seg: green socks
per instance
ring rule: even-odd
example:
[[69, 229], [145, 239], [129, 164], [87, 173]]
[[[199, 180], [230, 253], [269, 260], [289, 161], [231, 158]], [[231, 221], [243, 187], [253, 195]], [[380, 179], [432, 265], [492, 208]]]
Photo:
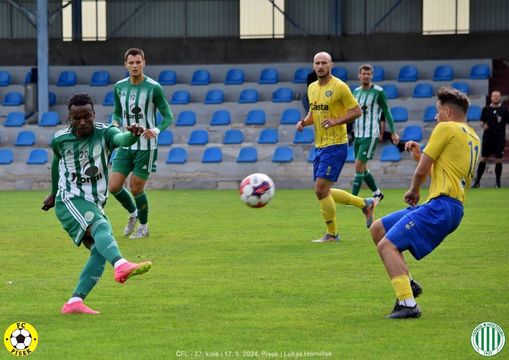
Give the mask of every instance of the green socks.
[[147, 224], [148, 220], [148, 200], [146, 194], [143, 192], [134, 197], [136, 205], [136, 207], [138, 210], [138, 216], [140, 224]]
[[125, 187], [122, 187], [122, 189], [116, 193], [111, 193], [130, 214], [134, 212], [136, 209], [136, 207], [130, 194], [126, 189]]

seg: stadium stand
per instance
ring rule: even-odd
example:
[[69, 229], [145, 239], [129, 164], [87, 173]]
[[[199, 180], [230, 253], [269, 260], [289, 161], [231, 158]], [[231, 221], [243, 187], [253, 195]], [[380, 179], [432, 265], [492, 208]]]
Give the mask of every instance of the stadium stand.
[[433, 78], [433, 81], [452, 81], [454, 77], [454, 71], [452, 66], [447, 64], [443, 65], [439, 65], [435, 67]]
[[472, 66], [471, 71], [469, 77], [471, 79], [488, 79], [490, 76], [490, 69], [488, 65], [486, 64], [477, 64]]
[[218, 147], [211, 147], [205, 149], [201, 160], [202, 163], [217, 163], [222, 162], [222, 152], [220, 148]]
[[415, 98], [431, 98], [433, 95], [433, 88], [431, 84], [427, 83], [418, 83], [414, 88], [412, 97]]
[[258, 82], [260, 84], [274, 84], [278, 83], [279, 75], [278, 70], [275, 68], [266, 68], [261, 71], [260, 76]]
[[22, 112], [10, 112], [7, 116], [6, 120], [4, 124], [5, 127], [21, 127], [25, 124], [25, 120], [24, 113]]
[[191, 85], [206, 85], [210, 84], [211, 80], [211, 75], [209, 71], [205, 69], [197, 69], [193, 74], [192, 76]]
[[244, 72], [242, 69], [234, 68], [227, 71], [224, 83], [226, 85], [239, 85], [244, 83], [244, 79], [245, 77]]
[[56, 85], [60, 87], [71, 87], [76, 85], [77, 83], [77, 75], [75, 71], [65, 71], [61, 72], [58, 78]]
[[401, 156], [400, 152], [396, 146], [391, 144], [389, 145], [385, 145], [382, 149], [380, 160], [380, 161], [385, 162], [398, 162], [401, 160]]
[[159, 73], [158, 80], [161, 86], [174, 85], [177, 83], [177, 75], [175, 71], [171, 70], [164, 70]]
[[331, 71], [332, 75], [341, 80], [345, 82], [348, 80], [348, 73], [347, 69], [342, 66], [334, 66]]
[[286, 108], [281, 115], [280, 124], [283, 125], [293, 125], [297, 124], [298, 121], [301, 120], [301, 112], [296, 108]]
[[173, 144], [173, 133], [169, 130], [164, 130], [160, 132], [158, 136], [158, 145], [161, 146], [169, 146]]
[[207, 130], [199, 129], [197, 129], [192, 131], [189, 137], [188, 144], [189, 145], [205, 145], [207, 144], [209, 140], [209, 136]]
[[241, 103], [255, 103], [259, 100], [259, 95], [258, 90], [257, 90], [253, 88], [246, 88], [248, 89], [243, 89], [240, 93], [240, 94], [238, 102]]
[[9, 72], [7, 71], [0, 71], [0, 87], [6, 87], [10, 85], [11, 81], [11, 76]]
[[435, 121], [436, 111], [436, 106], [432, 105], [431, 106], [427, 106], [424, 111], [423, 120], [425, 122], [433, 122]]
[[24, 102], [23, 96], [20, 92], [14, 91], [10, 92], [8, 92], [5, 96], [2, 102], [2, 106], [18, 106], [23, 104]]
[[355, 161], [355, 157], [354, 150], [353, 146], [349, 146], [348, 149], [346, 162], [349, 163], [353, 163]]
[[244, 136], [241, 130], [237, 129], [229, 129], [224, 133], [223, 144], [228, 145], [237, 144], [241, 144], [244, 140]]
[[459, 91], [465, 93], [463, 94], [469, 95], [470, 93], [470, 89], [469, 84], [463, 81], [457, 81], [459, 82], [455, 82], [451, 83], [451, 86]]
[[406, 127], [405, 127], [402, 135], [401, 138], [402, 141], [407, 141], [411, 140], [416, 142], [420, 142], [423, 138], [422, 129], [420, 126], [416, 125], [411, 125]]
[[387, 99], [394, 99], [398, 98], [398, 90], [396, 86], [392, 84], [386, 84], [381, 86], [383, 88], [386, 95]]
[[373, 68], [373, 81], [376, 82], [380, 82], [385, 80], [385, 71], [383, 67], [378, 65], [374, 65]]
[[19, 132], [16, 138], [16, 140], [14, 144], [16, 146], [31, 146], [35, 145], [36, 139], [36, 135], [33, 131], [29, 130], [24, 130]]
[[26, 162], [27, 164], [34, 165], [42, 165], [47, 163], [48, 161], [48, 153], [46, 149], [42, 148], [35, 148], [37, 149], [32, 149], [30, 153]]
[[306, 84], [307, 82], [307, 77], [310, 72], [313, 71], [313, 70], [307, 67], [302, 67], [300, 68], [299, 68], [295, 71], [293, 79], [293, 83], [298, 84]]
[[314, 131], [310, 128], [305, 128], [301, 131], [295, 130], [295, 132], [293, 140], [293, 144], [312, 144], [314, 141]]
[[183, 111], [179, 114], [175, 123], [176, 126], [194, 126], [196, 123], [196, 114], [195, 112], [191, 110], [186, 110], [188, 111]]
[[218, 110], [214, 112], [210, 121], [210, 125], [213, 126], [223, 126], [230, 125], [231, 123], [231, 116], [229, 111], [224, 109], [220, 110]]
[[104, 97], [103, 103], [103, 106], [114, 106], [114, 95], [113, 91], [109, 91], [109, 93], [108, 91]]
[[283, 163], [289, 162], [293, 161], [293, 152], [291, 148], [287, 146], [280, 146], [275, 149], [274, 154], [272, 158], [272, 162]]
[[191, 96], [188, 90], [178, 90], [174, 92], [170, 101], [170, 103], [175, 105], [178, 104], [184, 105], [189, 103], [191, 100]]
[[239, 150], [239, 153], [236, 160], [239, 163], [252, 163], [257, 162], [258, 158], [258, 153], [256, 148], [254, 147], [244, 147]]
[[179, 147], [173, 147], [169, 152], [166, 161], [167, 164], [185, 164], [187, 161], [188, 157], [187, 150], [183, 148]]
[[258, 144], [274, 144], [278, 143], [279, 139], [279, 135], [277, 129], [268, 128], [261, 130], [258, 140]]
[[264, 125], [266, 121], [266, 115], [264, 110], [262, 109], [251, 109], [246, 116], [245, 125]]
[[393, 116], [394, 122], [404, 122], [408, 121], [408, 109], [402, 106], [395, 106], [397, 107], [393, 107], [390, 109]]
[[399, 82], [414, 82], [418, 80], [418, 71], [416, 67], [412, 65], [406, 65], [401, 67], [397, 80]]
[[110, 75], [108, 71], [104, 70], [98, 70], [93, 73], [90, 82], [90, 86], [108, 86], [110, 83]]
[[56, 126], [60, 123], [59, 114], [56, 112], [52, 111], [48, 111], [48, 112], [43, 113], [40, 120], [38, 125], [44, 127], [52, 127]]
[[481, 116], [481, 111], [482, 111], [481, 107], [474, 104], [471, 104], [468, 109], [467, 114], [467, 121], [479, 121]]
[[0, 151], [0, 165], [6, 165], [11, 164], [14, 160], [14, 158], [12, 150], [7, 148], [1, 148]]
[[57, 104], [57, 98], [55, 93], [53, 92], [49, 92], [48, 97], [49, 106], [51, 107]]
[[222, 104], [224, 101], [224, 94], [223, 90], [219, 89], [215, 88], [217, 89], [210, 89], [207, 93], [204, 102], [206, 104]]
[[291, 102], [293, 99], [293, 93], [292, 89], [287, 87], [282, 87], [284, 88], [277, 88], [273, 93], [272, 98], [272, 102], [278, 103], [279, 102]]

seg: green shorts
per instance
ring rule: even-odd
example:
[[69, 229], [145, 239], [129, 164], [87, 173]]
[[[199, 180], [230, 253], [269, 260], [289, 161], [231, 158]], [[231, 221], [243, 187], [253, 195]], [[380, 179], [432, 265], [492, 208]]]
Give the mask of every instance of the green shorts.
[[127, 177], [131, 172], [138, 177], [147, 180], [151, 172], [156, 172], [157, 162], [157, 149], [149, 150], [134, 150], [122, 148], [119, 148], [113, 161], [112, 172], [118, 172]]
[[110, 221], [107, 217], [97, 205], [81, 198], [73, 198], [69, 200], [64, 200], [59, 196], [56, 197], [55, 212], [57, 217], [61, 223], [64, 229], [69, 235], [77, 246], [81, 244], [83, 237], [90, 226], [97, 222]]
[[355, 138], [354, 143], [354, 149], [355, 159], [365, 163], [373, 158], [375, 151], [377, 145], [379, 140], [378, 137], [369, 137], [367, 138]]

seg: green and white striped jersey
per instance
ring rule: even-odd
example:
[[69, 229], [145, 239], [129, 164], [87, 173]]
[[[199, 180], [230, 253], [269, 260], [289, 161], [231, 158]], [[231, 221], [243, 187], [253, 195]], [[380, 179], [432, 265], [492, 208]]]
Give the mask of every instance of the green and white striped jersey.
[[353, 93], [354, 96], [357, 100], [362, 111], [362, 115], [356, 119], [353, 126], [355, 138], [361, 138], [378, 137], [380, 134], [380, 119], [383, 111], [386, 121], [389, 126], [388, 128], [390, 132], [395, 132], [393, 117], [389, 110], [386, 97], [382, 87], [373, 84], [369, 89], [363, 89], [361, 86], [356, 88]]
[[121, 131], [114, 126], [100, 123], [95, 123], [95, 128], [92, 134], [85, 138], [79, 138], [74, 135], [72, 128], [63, 129], [55, 133], [51, 142], [51, 146], [55, 157], [59, 159], [58, 168], [58, 194], [63, 200], [78, 197], [82, 198], [87, 201], [97, 204], [102, 209], [106, 201], [108, 189], [108, 179], [109, 173], [108, 164], [109, 158], [113, 150], [116, 146], [113, 142], [113, 137]]
[[[128, 77], [117, 82], [114, 87], [114, 98], [115, 106], [113, 116], [113, 120], [117, 121], [121, 126], [128, 126], [137, 123], [145, 129], [153, 129], [157, 127], [161, 131], [170, 125], [173, 117], [170, 107], [164, 95], [164, 91], [161, 85], [156, 81], [145, 75], [144, 81], [137, 85], [132, 85]], [[137, 142], [129, 148], [133, 150], [152, 150], [157, 148], [157, 137], [152, 139], [145, 139], [141, 136]], [[163, 117], [163, 122], [156, 127], [156, 115], [158, 109]]]

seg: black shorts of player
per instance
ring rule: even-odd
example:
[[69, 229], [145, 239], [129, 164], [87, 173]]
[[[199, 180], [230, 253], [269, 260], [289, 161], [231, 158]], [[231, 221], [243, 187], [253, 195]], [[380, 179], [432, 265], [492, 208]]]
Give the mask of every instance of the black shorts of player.
[[501, 138], [489, 138], [483, 137], [482, 147], [481, 152], [481, 157], [488, 157], [493, 156], [498, 159], [502, 159], [504, 155], [505, 139]]

